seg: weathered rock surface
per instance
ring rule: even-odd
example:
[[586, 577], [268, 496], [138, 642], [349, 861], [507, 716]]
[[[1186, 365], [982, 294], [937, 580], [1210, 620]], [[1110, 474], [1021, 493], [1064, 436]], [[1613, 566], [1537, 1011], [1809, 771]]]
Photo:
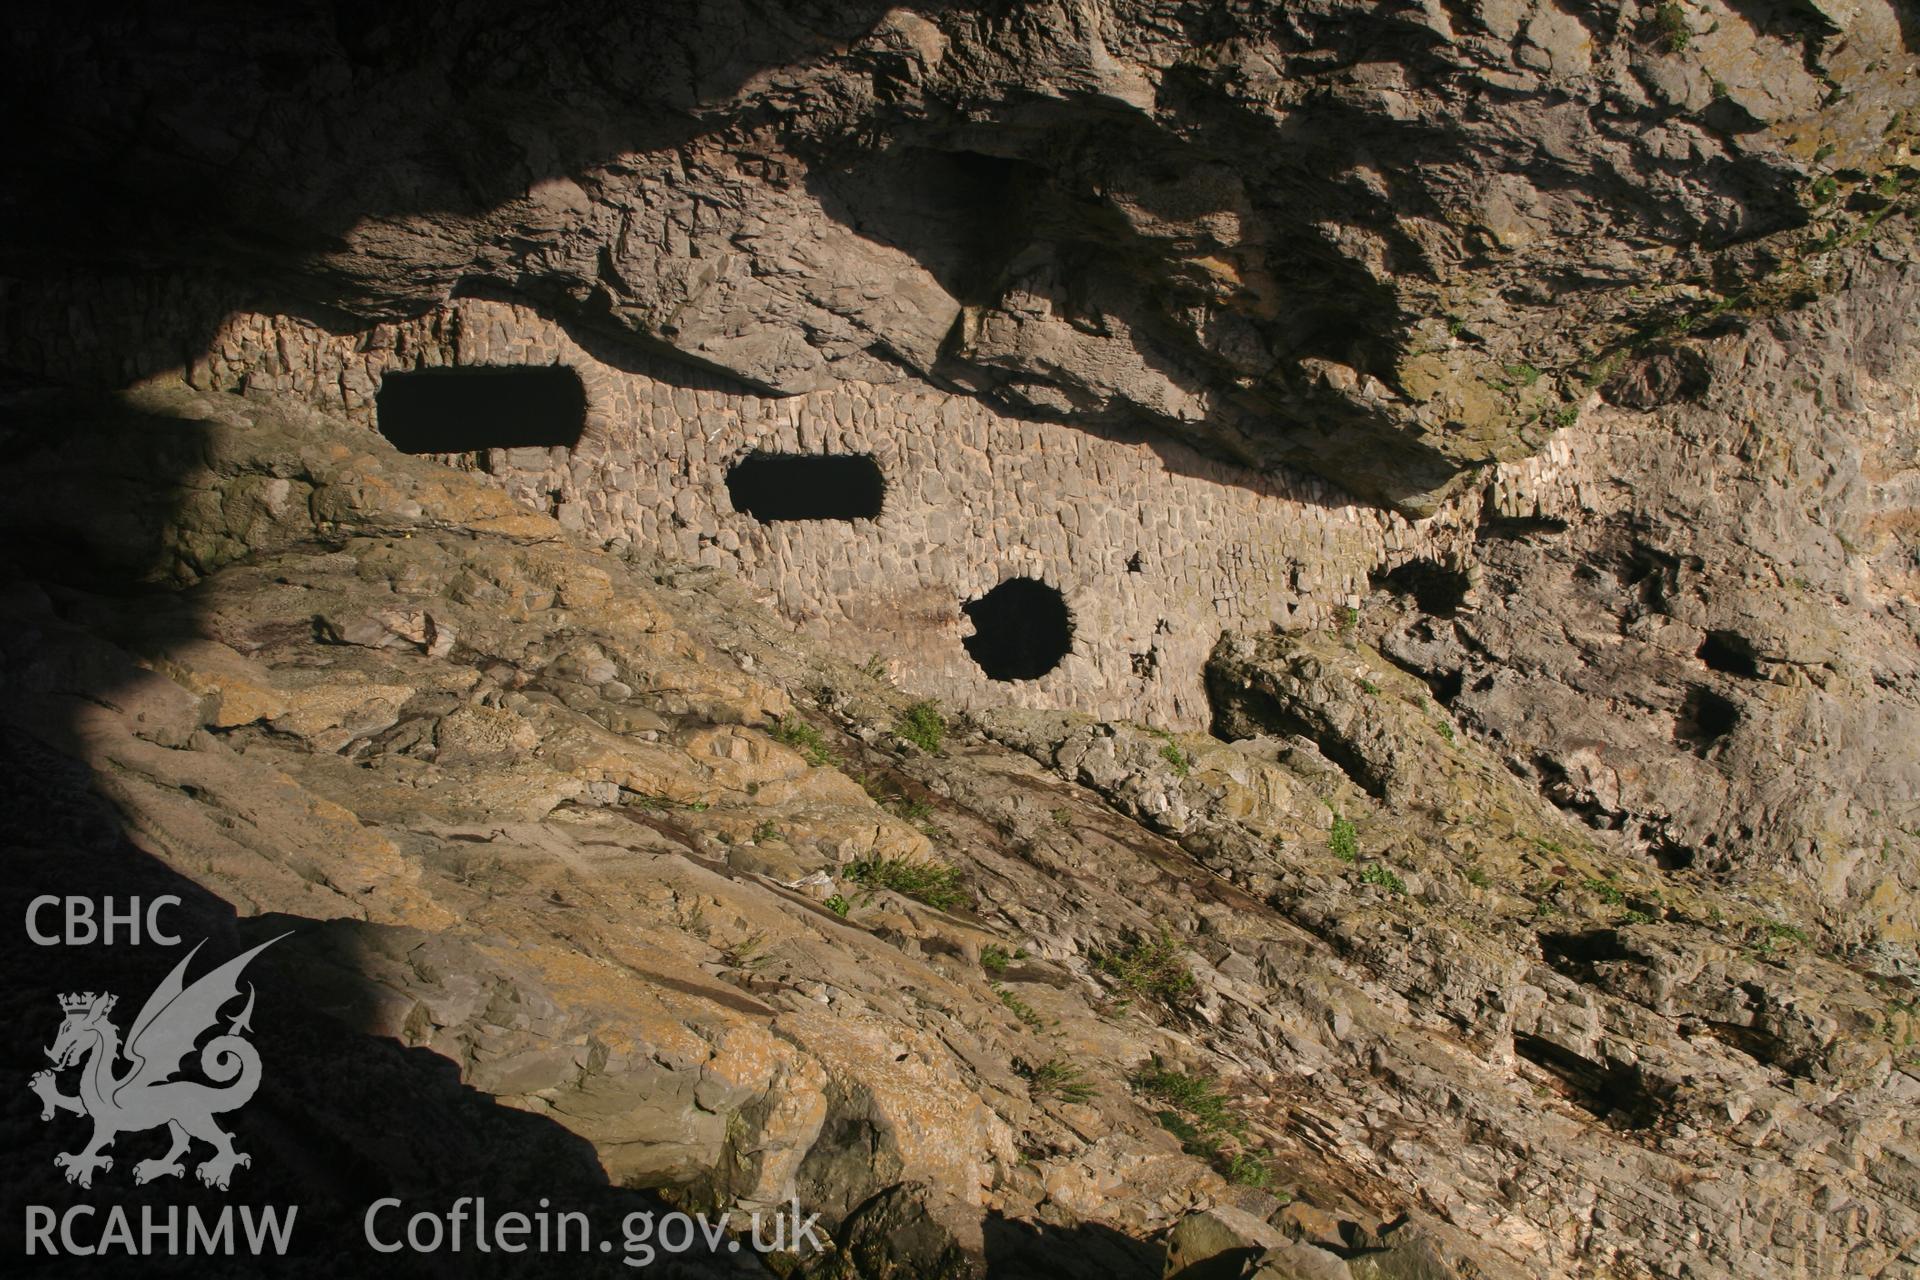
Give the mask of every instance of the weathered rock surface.
[[1599, 406], [1556, 446], [1583, 458], [1571, 483], [1489, 485], [1475, 544], [1450, 570], [1418, 563], [1378, 574], [1355, 630], [1427, 683], [1466, 732], [1494, 744], [1505, 765], [1595, 827], [1620, 833], [1659, 867], [1737, 881], [1761, 871], [1783, 874], [1824, 901], [1821, 925], [1869, 968], [1913, 976], [1920, 922], [1920, 658], [1920, 545], [1913, 528], [1920, 501], [1920, 293], [1912, 270], [1864, 258], [1844, 289], [1790, 316], [1721, 334], [1688, 350], [1688, 365], [1712, 375], [1694, 394], [1642, 413]]
[[[369, 1185], [433, 1189], [445, 1166], [541, 1195], [549, 1172], [606, 1204], [804, 1205], [836, 1245], [801, 1276], [1640, 1276], [1790, 1280], [1920, 1272], [1920, 283], [1913, 229], [1916, 20], [1898, 0], [1534, 0], [1190, 6], [1152, 0], [989, 6], [686, 4], [529, 9], [483, 0], [427, 17], [350, 4], [284, 11], [191, 4], [83, 25], [67, 7], [11, 13], [1, 100], [24, 121], [0, 207], [0, 504], [6, 884], [173, 891], [224, 941], [293, 929], [262, 980], [348, 1037], [286, 1029], [263, 1133], [340, 1136], [277, 1178], [349, 1206]], [[1212, 737], [985, 702], [929, 748], [901, 730], [914, 694], [763, 610], [728, 572], [685, 563], [703, 528], [611, 542], [553, 488], [437, 467], [290, 398], [294, 365], [363, 409], [378, 367], [458, 362], [454, 298], [528, 307], [607, 368], [693, 362], [761, 409], [864, 395], [877, 434], [887, 382], [1135, 441], [1144, 427], [1264, 472], [1314, 470], [1367, 504], [1365, 542], [1303, 525], [1263, 569], [1293, 594], [1282, 619], [1195, 608], [1171, 654], [1206, 653]], [[354, 357], [331, 364], [273, 345], [285, 315]], [[247, 315], [269, 350], [213, 362], [208, 342]], [[25, 1151], [33, 1114], [16, 1098], [4, 1147]], [[711, 406], [673, 387], [675, 432]], [[1082, 540], [1120, 578], [1131, 549]]]
[[[509, 292], [625, 342], [644, 340], [781, 394], [910, 372], [1021, 411], [1088, 424], [1145, 420], [1227, 457], [1317, 470], [1356, 492], [1420, 509], [1467, 470], [1535, 450], [1631, 333], [1790, 295], [1824, 273], [1831, 248], [1912, 192], [1914, 18], [1898, 0], [1378, 3], [1338, 0], [1249, 7], [1071, 0], [1016, 6], [738, 3], [574, 4], [559, 12], [489, 2], [415, 18], [359, 7], [273, 12], [194, 3], [77, 31], [66, 7], [29, 5], [10, 24], [7, 109], [42, 122], [12, 152], [21, 174], [4, 207], [10, 270], [29, 281], [19, 305], [43, 321], [74, 264], [133, 273], [159, 259], [362, 318], [419, 312], [457, 292]], [[94, 353], [114, 371], [151, 341], [132, 327]], [[210, 324], [234, 301], [206, 297]], [[91, 185], [66, 196], [76, 165]]]
[[[262, 397], [202, 396], [175, 383], [100, 404], [40, 394], [18, 400], [8, 521], [80, 554], [15, 563], [3, 704], [7, 721], [84, 763], [142, 850], [241, 913], [307, 922], [286, 946], [311, 997], [380, 1035], [453, 1061], [467, 1085], [584, 1137], [614, 1181], [747, 1206], [799, 1196], [840, 1244], [820, 1275], [1157, 1275], [1155, 1235], [1196, 1209], [1264, 1224], [1250, 1275], [1599, 1274], [1609, 1269], [1730, 1277], [1881, 1274], [1912, 1263], [1919, 1071], [1905, 998], [1816, 946], [1795, 887], [1671, 877], [1562, 814], [1357, 635], [1236, 642], [1215, 663], [1263, 734], [1235, 744], [1024, 710], [984, 714], [929, 752], [898, 736], [904, 694], [796, 640], [724, 574], [607, 556], [473, 477], [393, 454], [378, 438]], [[959, 867], [964, 896], [942, 909], [862, 879], [861, 863], [889, 857]], [[1169, 1103], [1169, 1070], [1216, 1099]], [[130, 610], [124, 593], [141, 580], [171, 585]], [[1334, 814], [1353, 822], [1352, 861], [1331, 831]]]

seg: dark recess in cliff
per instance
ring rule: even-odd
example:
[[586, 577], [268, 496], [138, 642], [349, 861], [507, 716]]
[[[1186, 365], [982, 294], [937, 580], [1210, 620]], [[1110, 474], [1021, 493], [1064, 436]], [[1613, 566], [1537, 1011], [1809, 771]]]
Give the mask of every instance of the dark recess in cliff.
[[1422, 612], [1443, 617], [1452, 617], [1461, 606], [1469, 588], [1468, 574], [1456, 569], [1451, 569], [1431, 559], [1414, 559], [1384, 573], [1376, 572], [1370, 575], [1370, 586], [1376, 590], [1383, 590], [1411, 598]]

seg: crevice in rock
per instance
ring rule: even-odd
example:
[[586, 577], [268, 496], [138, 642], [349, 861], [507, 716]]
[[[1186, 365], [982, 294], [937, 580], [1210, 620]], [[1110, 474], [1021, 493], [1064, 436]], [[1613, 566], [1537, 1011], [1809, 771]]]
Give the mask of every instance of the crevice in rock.
[[1680, 558], [1656, 550], [1641, 543], [1635, 542], [1619, 554], [1611, 570], [1620, 587], [1631, 593], [1642, 606], [1657, 612], [1664, 612], [1674, 591], [1680, 566]]
[[1736, 632], [1717, 630], [1708, 632], [1696, 653], [1709, 669], [1725, 674], [1751, 679], [1760, 678], [1762, 674], [1753, 643]]
[[1649, 851], [1655, 862], [1662, 870], [1669, 871], [1685, 870], [1693, 866], [1697, 859], [1697, 850], [1691, 846], [1666, 837], [1659, 837], [1650, 842]]
[[1673, 737], [1676, 742], [1689, 747], [1699, 754], [1704, 754], [1736, 727], [1741, 717], [1738, 705], [1731, 700], [1703, 686], [1694, 686], [1689, 689], [1676, 718]]
[[986, 307], [997, 303], [1008, 264], [1032, 242], [1038, 207], [1061, 197], [1051, 193], [1052, 178], [1046, 167], [1021, 159], [960, 148], [906, 145], [861, 155], [854, 164], [827, 164], [809, 173], [806, 184], [824, 211], [859, 234], [894, 246], [918, 260], [953, 298], [964, 305]]
[[1588, 789], [1576, 783], [1560, 761], [1544, 753], [1536, 753], [1530, 761], [1536, 777], [1529, 778], [1523, 765], [1515, 764], [1515, 772], [1521, 777], [1536, 782], [1543, 795], [1558, 808], [1580, 818], [1591, 827], [1601, 830], [1615, 830], [1620, 828], [1624, 815], [1600, 802]]
[[1263, 734], [1306, 738], [1329, 761], [1377, 801], [1386, 799], [1386, 781], [1352, 745], [1332, 732], [1318, 729], [1303, 716], [1288, 710], [1264, 690], [1246, 689], [1229, 692], [1219, 687], [1222, 683], [1211, 670], [1208, 675], [1208, 693], [1214, 712], [1210, 726], [1211, 735], [1224, 742], [1235, 742]]
[[1791, 1068], [1781, 1060], [1781, 1046], [1777, 1037], [1759, 1027], [1723, 1021], [1709, 1020], [1700, 1025], [1716, 1039], [1764, 1066], [1777, 1068], [1791, 1072]]
[[1368, 578], [1371, 588], [1410, 597], [1422, 612], [1442, 617], [1454, 617], [1463, 602], [1469, 587], [1469, 579], [1463, 571], [1449, 568], [1432, 559], [1420, 558], [1405, 562], [1389, 571], [1371, 573]]
[[1579, 932], [1542, 932], [1536, 936], [1545, 962], [1555, 970], [1582, 983], [1595, 983], [1597, 979], [1596, 963], [1631, 959], [1631, 954], [1621, 942], [1618, 933], [1611, 929], [1596, 929]]
[[1509, 517], [1497, 516], [1483, 519], [1477, 530], [1477, 538], [1483, 541], [1495, 540], [1522, 541], [1537, 537], [1550, 537], [1565, 533], [1570, 526], [1566, 520], [1549, 517]]
[[1463, 670], [1456, 670], [1435, 672], [1424, 677], [1436, 701], [1442, 705], [1451, 708], [1462, 692], [1465, 674]]
[[1436, 702], [1449, 708], [1463, 690], [1465, 673], [1462, 669], [1427, 668], [1383, 645], [1379, 651], [1381, 656], [1396, 667], [1426, 684]]
[[1514, 1052], [1543, 1070], [1555, 1081], [1563, 1097], [1611, 1127], [1628, 1131], [1650, 1128], [1662, 1110], [1662, 1101], [1647, 1085], [1638, 1067], [1597, 1062], [1540, 1036], [1515, 1033]]

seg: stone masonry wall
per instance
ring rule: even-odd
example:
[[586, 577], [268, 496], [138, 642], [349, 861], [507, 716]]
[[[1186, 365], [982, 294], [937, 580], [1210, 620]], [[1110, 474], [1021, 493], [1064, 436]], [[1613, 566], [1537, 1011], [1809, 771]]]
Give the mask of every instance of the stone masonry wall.
[[[245, 313], [230, 318], [188, 374], [203, 387], [289, 392], [373, 428], [376, 394], [386, 371], [450, 365], [568, 365], [587, 389], [587, 426], [576, 449], [502, 449], [444, 460], [489, 473], [514, 495], [614, 544], [625, 540], [740, 573], [759, 585], [784, 616], [857, 660], [880, 654], [903, 685], [962, 706], [1005, 703], [1073, 709], [1184, 730], [1208, 722], [1201, 667], [1224, 629], [1331, 627], [1367, 590], [1368, 572], [1418, 556], [1443, 558], [1470, 522], [1462, 503], [1420, 523], [1345, 501], [1329, 486], [1308, 477], [1264, 477], [1159, 440], [1108, 438], [1070, 427], [1000, 416], [973, 400], [916, 383], [855, 384], [788, 398], [764, 398], [685, 365], [620, 356], [619, 368], [594, 358], [559, 325], [522, 306], [466, 299], [423, 317], [344, 336], [292, 317]], [[753, 451], [872, 453], [887, 478], [885, 510], [876, 520], [762, 523], [731, 508], [724, 479], [731, 463]], [[1053, 672], [1032, 681], [989, 681], [961, 644], [972, 627], [960, 607], [1011, 576], [1038, 577], [1063, 591], [1076, 623], [1073, 651]]]

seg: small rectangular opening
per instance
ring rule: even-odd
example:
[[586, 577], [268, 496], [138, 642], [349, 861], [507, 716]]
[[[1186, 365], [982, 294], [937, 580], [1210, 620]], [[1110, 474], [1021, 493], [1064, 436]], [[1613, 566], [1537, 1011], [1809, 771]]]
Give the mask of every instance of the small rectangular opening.
[[854, 520], [878, 518], [884, 503], [886, 480], [871, 454], [797, 454], [753, 453], [740, 460], [727, 472], [726, 483], [733, 508], [764, 522], [796, 520]]
[[378, 430], [400, 451], [412, 454], [460, 453], [501, 448], [576, 446], [585, 427], [585, 389], [576, 371], [563, 366], [460, 366], [386, 373], [375, 398]]

